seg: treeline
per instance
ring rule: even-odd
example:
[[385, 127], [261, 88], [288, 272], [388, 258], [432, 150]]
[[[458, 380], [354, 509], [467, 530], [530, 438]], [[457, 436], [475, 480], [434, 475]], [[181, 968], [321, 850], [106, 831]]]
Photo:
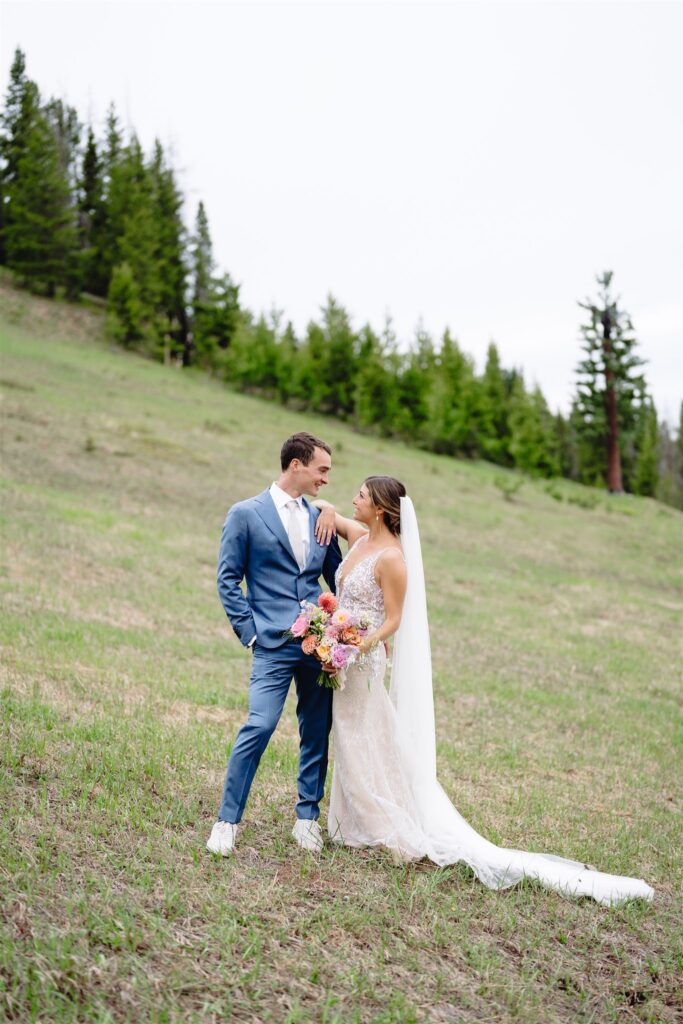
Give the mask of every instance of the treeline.
[[241, 305], [238, 284], [215, 266], [208, 217], [201, 201], [191, 230], [184, 225], [184, 199], [168, 157], [159, 141], [146, 156], [135, 133], [125, 136], [114, 108], [110, 107], [102, 136], [82, 124], [75, 109], [59, 99], [42, 100], [36, 85], [27, 75], [24, 53], [16, 51], [0, 125], [0, 260], [31, 290], [78, 300], [83, 292], [106, 301], [108, 330], [120, 344], [166, 362], [199, 367], [239, 389], [261, 395], [295, 408], [338, 417], [365, 431], [402, 439], [431, 451], [464, 458], [480, 458], [542, 477], [560, 476], [651, 496], [683, 508], [683, 449], [680, 426], [675, 441], [658, 417], [642, 375], [631, 323], [609, 296], [610, 275], [604, 275], [597, 301], [582, 303], [589, 316], [582, 328], [585, 356], [577, 369], [576, 394], [569, 417], [551, 412], [539, 386], [529, 386], [519, 369], [503, 367], [495, 344], [490, 344], [482, 373], [448, 330], [437, 340], [419, 328], [409, 347], [400, 345], [389, 320], [379, 332], [369, 325], [354, 330], [349, 313], [331, 296], [300, 337], [279, 312], [256, 316]]

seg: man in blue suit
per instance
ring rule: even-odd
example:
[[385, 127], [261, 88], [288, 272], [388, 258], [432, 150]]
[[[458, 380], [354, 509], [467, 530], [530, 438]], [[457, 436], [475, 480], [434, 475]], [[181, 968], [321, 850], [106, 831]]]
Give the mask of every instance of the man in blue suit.
[[[317, 542], [314, 527], [319, 513], [302, 495], [315, 496], [327, 482], [331, 466], [331, 449], [326, 443], [304, 432], [289, 437], [281, 449], [281, 475], [272, 486], [253, 498], [238, 503], [230, 509], [223, 528], [218, 565], [218, 592], [229, 620], [241, 643], [252, 651], [248, 719], [237, 735], [228, 764], [221, 807], [207, 844], [208, 851], [226, 856], [234, 849], [237, 830], [259, 761], [279, 720], [292, 679], [296, 683], [300, 746], [296, 819], [292, 835], [301, 848], [319, 851], [324, 842], [317, 821], [327, 770], [328, 744], [332, 713], [332, 691], [317, 684], [321, 666], [313, 656], [303, 655], [300, 641], [290, 640], [284, 635], [299, 614], [302, 601], [318, 601], [321, 574], [334, 592], [334, 575], [342, 556], [335, 537], [327, 545]], [[246, 597], [240, 586], [244, 578], [247, 584]]]

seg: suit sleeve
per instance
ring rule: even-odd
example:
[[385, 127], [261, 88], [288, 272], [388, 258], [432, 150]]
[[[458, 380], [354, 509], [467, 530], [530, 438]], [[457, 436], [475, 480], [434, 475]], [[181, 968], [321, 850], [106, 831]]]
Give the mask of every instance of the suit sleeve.
[[329, 543], [322, 571], [323, 576], [333, 594], [336, 593], [335, 574], [337, 568], [342, 560], [342, 556], [338, 541], [335, 535]]
[[229, 512], [223, 527], [218, 562], [217, 583], [219, 595], [224, 609], [234, 631], [244, 646], [248, 646], [256, 633], [252, 611], [240, 586], [244, 577], [247, 561], [249, 541], [247, 516], [246, 511], [238, 506], [234, 506]]

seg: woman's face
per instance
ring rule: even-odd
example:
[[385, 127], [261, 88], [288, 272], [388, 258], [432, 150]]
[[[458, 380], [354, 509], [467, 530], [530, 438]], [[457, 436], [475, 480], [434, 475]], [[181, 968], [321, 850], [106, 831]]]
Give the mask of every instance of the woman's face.
[[358, 494], [353, 498], [354, 519], [365, 524], [369, 524], [376, 518], [377, 509], [370, 496], [367, 486], [364, 483], [360, 488]]

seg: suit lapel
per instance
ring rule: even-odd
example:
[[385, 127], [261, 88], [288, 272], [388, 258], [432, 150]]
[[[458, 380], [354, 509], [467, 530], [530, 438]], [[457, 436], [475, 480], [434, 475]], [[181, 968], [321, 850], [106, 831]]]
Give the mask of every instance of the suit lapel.
[[269, 490], [268, 488], [257, 497], [257, 511], [265, 524], [279, 541], [298, 569], [299, 567], [290, 544], [289, 538], [284, 528], [278, 512]]

